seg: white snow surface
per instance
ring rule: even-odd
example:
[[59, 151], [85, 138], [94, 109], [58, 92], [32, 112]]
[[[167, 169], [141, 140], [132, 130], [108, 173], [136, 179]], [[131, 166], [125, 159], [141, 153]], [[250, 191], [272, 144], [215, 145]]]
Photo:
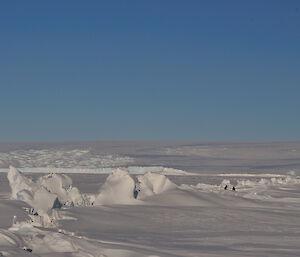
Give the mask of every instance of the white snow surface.
[[[226, 173], [193, 173], [157, 165], [149, 166], [125, 166], [122, 167], [96, 167], [103, 172], [87, 172], [80, 174], [81, 167], [57, 168], [53, 170], [42, 165], [36, 166], [36, 173], [28, 172], [32, 167], [18, 169], [12, 166], [8, 173], [0, 173], [0, 256], [40, 256], [44, 257], [55, 256], [146, 257], [245, 256], [300, 256], [300, 221], [299, 217], [300, 207], [300, 183], [299, 170], [294, 169], [288, 172], [281, 171], [270, 173], [270, 168], [266, 172], [248, 173], [235, 171]], [[297, 151], [291, 151], [290, 155], [276, 150], [276, 154], [283, 159], [289, 156], [296, 157]], [[183, 146], [183, 153], [198, 156], [193, 149]], [[64, 169], [78, 171], [67, 174], [61, 173]], [[196, 153], [205, 152], [202, 148], [207, 146], [199, 146]], [[96, 189], [87, 193], [85, 189], [89, 186]], [[263, 159], [262, 155], [257, 156], [258, 161]], [[249, 153], [256, 156], [252, 148]], [[40, 168], [46, 169], [39, 173]], [[221, 153], [218, 147], [216, 152]]]
[[149, 196], [152, 196], [157, 194], [161, 194], [167, 191], [173, 190], [177, 188], [177, 186], [173, 183], [165, 176], [161, 174], [153, 173], [148, 173], [142, 176], [141, 175], [137, 177], [138, 182], [136, 187], [139, 191], [139, 199], [144, 199]]
[[[24, 209], [26, 218], [19, 221], [17, 216], [11, 218], [12, 222], [9, 227], [0, 229], [0, 251], [3, 256], [120, 256], [249, 256], [258, 256], [298, 256], [300, 252], [299, 241], [300, 225], [298, 213], [300, 209], [299, 192], [300, 178], [292, 174], [282, 177], [257, 178], [253, 180], [237, 179], [231, 181], [226, 178], [219, 184], [210, 184], [200, 183], [193, 185], [183, 184], [177, 185], [169, 180], [165, 175], [157, 173], [148, 173], [134, 177], [124, 168], [115, 169], [96, 193], [88, 195], [81, 193], [79, 189], [72, 186], [72, 178], [63, 174], [50, 174], [42, 176], [34, 181], [12, 166], [7, 175], [11, 189], [11, 198], [29, 205]], [[52, 208], [56, 197], [63, 204], [61, 209]], [[133, 191], [138, 189], [138, 196], [134, 197]], [[2, 205], [1, 210], [8, 204], [7, 199]], [[237, 191], [230, 190], [234, 184]], [[15, 205], [15, 209], [21, 208]], [[224, 190], [226, 184], [228, 189]]]

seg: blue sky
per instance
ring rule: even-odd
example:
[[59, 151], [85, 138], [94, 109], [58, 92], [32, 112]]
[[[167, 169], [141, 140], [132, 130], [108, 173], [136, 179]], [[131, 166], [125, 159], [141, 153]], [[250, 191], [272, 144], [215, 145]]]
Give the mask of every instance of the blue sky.
[[257, 141], [300, 140], [300, 2], [291, 0], [233, 1], [138, 1], [0, 1], [0, 141], [55, 141], [112, 140], [241, 141]]

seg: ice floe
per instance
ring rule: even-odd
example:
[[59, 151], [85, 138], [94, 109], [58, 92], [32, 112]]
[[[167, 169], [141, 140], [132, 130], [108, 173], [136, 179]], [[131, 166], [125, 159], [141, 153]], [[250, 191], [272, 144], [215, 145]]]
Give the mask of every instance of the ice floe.
[[67, 176], [63, 174], [51, 174], [44, 176], [40, 177], [36, 182], [34, 182], [22, 174], [19, 170], [12, 166], [11, 166], [9, 171], [7, 175], [9, 183], [11, 188], [12, 194], [11, 193], [12, 198], [23, 201], [27, 203], [31, 206], [37, 211], [40, 212], [40, 211], [47, 212], [51, 209], [63, 206], [80, 206], [88, 203], [89, 202], [86, 198], [86, 196], [83, 196], [76, 187], [72, 187], [72, 180]]

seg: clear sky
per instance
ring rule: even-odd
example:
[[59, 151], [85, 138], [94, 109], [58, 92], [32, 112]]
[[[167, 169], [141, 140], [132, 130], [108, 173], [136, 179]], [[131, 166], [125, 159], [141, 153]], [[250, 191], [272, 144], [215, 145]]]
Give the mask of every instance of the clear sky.
[[230, 141], [257, 141], [300, 140], [300, 1], [287, 0], [203, 1], [198, 0], [104, 1], [48, 1], [0, 1], [0, 141], [69, 141], [92, 140], [149, 140]]

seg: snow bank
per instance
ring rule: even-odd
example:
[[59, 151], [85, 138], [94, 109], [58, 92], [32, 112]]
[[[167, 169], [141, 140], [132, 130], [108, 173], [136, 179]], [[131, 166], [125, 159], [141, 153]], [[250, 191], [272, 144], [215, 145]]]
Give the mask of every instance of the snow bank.
[[[232, 191], [233, 185], [230, 180], [224, 179], [220, 185], [209, 185], [200, 183], [195, 186], [181, 185], [179, 187], [173, 183], [164, 175], [159, 173], [147, 172], [146, 174], [137, 176], [136, 181], [131, 177], [129, 168], [123, 168], [113, 169], [106, 181], [97, 194], [89, 195], [81, 194], [79, 190], [72, 186], [72, 181], [67, 175], [61, 174], [50, 174], [41, 177], [35, 182], [27, 178], [16, 168], [11, 166], [7, 176], [12, 190], [12, 198], [26, 202], [31, 206], [41, 215], [41, 212], [46, 213], [55, 208], [63, 206], [83, 206], [100, 205], [131, 204], [146, 204], [153, 203], [154, 199], [148, 200], [148, 198], [159, 194], [159, 198], [164, 198], [165, 203], [169, 197], [175, 203], [172, 194], [186, 195], [183, 199], [193, 198], [193, 202], [197, 202], [194, 198], [202, 199], [205, 192], [212, 192], [218, 194], [226, 189]], [[257, 181], [249, 180], [239, 180], [234, 184], [240, 196], [246, 198], [255, 197], [267, 188], [271, 186], [283, 187], [282, 185], [300, 184], [300, 179], [295, 176], [287, 176], [283, 177], [264, 178]], [[52, 226], [51, 216], [45, 216], [44, 218], [36, 223], [47, 224], [42, 226]], [[192, 198], [190, 192], [196, 193]], [[155, 201], [160, 201], [156, 196]], [[156, 170], [152, 166], [150, 170]], [[171, 194], [167, 192], [174, 190]], [[179, 205], [183, 203], [176, 201]], [[36, 217], [33, 221], [36, 222]]]
[[76, 206], [85, 204], [87, 201], [80, 193], [78, 189], [72, 187], [72, 180], [68, 176], [61, 174], [52, 174], [40, 177], [37, 182], [33, 182], [33, 181], [26, 177], [16, 168], [11, 166], [7, 176], [9, 181], [10, 186], [12, 191], [12, 198], [23, 201], [27, 203], [31, 206], [38, 212], [42, 211], [46, 213], [53, 208], [59, 207], [62, 205], [69, 206], [74, 205]]
[[98, 195], [95, 200], [94, 204], [97, 205], [125, 204], [139, 204], [148, 197], [159, 194], [161, 194], [167, 191], [178, 188], [177, 186], [168, 179], [165, 175], [154, 173], [148, 172], [147, 174], [138, 176], [136, 183], [130, 175], [127, 169], [115, 169], [111, 175], [109, 175], [105, 183], [100, 190]]
[[[116, 248], [114, 242], [109, 246], [110, 242], [101, 243], [100, 240], [91, 240], [85, 237], [77, 236], [75, 232], [71, 232], [64, 229], [52, 230], [39, 229], [32, 225], [25, 222], [17, 222], [8, 230], [2, 232], [0, 228], [0, 256], [59, 256], [94, 257], [126, 257], [130, 256], [135, 257], [149, 257], [152, 255], [135, 252], [130, 249], [123, 249], [120, 247]], [[32, 252], [30, 255], [26, 249], [30, 249]]]
[[135, 182], [134, 181], [129, 174], [127, 170], [123, 169], [115, 169], [111, 175], [109, 175], [105, 183], [101, 188], [98, 196], [96, 197], [95, 202], [96, 205], [119, 204], [131, 204], [135, 202], [134, 195]]
[[[41, 212], [46, 213], [51, 209], [63, 206], [80, 206], [101, 205], [128, 204], [138, 204], [147, 197], [163, 193], [178, 187], [168, 179], [165, 175], [149, 172], [144, 175], [137, 176], [137, 182], [130, 176], [128, 168], [122, 168], [114, 169], [112, 175], [111, 173], [97, 195], [82, 195], [79, 190], [72, 186], [72, 181], [67, 175], [54, 173], [47, 175], [41, 177], [35, 182], [26, 177], [16, 168], [10, 167], [8, 174], [8, 178], [12, 192], [12, 198], [26, 202], [40, 214]], [[38, 221], [42, 224], [51, 224], [48, 217], [44, 215], [46, 220]]]
[[152, 196], [156, 194], [160, 194], [167, 191], [178, 188], [177, 187], [174, 183], [173, 183], [165, 176], [161, 174], [151, 173], [150, 172], [142, 176], [138, 176], [137, 179], [138, 181], [137, 186], [137, 190], [139, 190], [139, 199], [144, 199], [145, 197]]
[[6, 246], [17, 246], [21, 245], [20, 242], [19, 238], [12, 233], [7, 230], [3, 229], [0, 229], [0, 245], [1, 247]]

